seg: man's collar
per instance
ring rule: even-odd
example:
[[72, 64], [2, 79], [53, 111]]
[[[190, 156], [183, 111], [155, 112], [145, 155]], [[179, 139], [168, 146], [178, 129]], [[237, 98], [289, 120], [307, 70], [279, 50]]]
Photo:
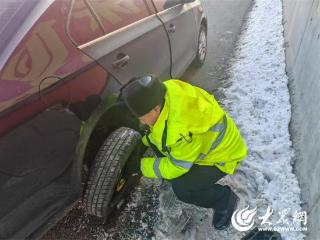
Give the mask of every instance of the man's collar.
[[167, 98], [164, 102], [163, 108], [162, 109], [154, 125], [151, 127], [150, 128], [151, 131], [153, 136], [157, 139], [161, 139], [164, 128], [165, 123], [165, 119], [166, 121], [168, 117], [168, 113], [169, 111], [168, 107]]

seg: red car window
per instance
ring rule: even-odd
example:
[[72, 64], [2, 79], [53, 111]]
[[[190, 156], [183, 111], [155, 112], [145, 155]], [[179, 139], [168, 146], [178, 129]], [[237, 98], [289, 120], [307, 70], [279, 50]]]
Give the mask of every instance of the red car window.
[[155, 6], [158, 12], [159, 12], [163, 11], [167, 9], [175, 6], [181, 4], [181, 0], [153, 0]]
[[120, 1], [108, 0], [87, 0], [93, 8], [96, 13], [99, 17], [105, 29], [106, 33], [109, 33], [146, 17], [150, 15], [150, 12], [148, 8], [145, 4], [144, 0], [124, 0]]
[[72, 8], [70, 13], [67, 31], [68, 29], [69, 34], [73, 40], [77, 45], [81, 45], [102, 36], [104, 32], [103, 28], [95, 18], [91, 11], [89, 6], [85, 0], [75, 0], [73, 5], [70, 7]]

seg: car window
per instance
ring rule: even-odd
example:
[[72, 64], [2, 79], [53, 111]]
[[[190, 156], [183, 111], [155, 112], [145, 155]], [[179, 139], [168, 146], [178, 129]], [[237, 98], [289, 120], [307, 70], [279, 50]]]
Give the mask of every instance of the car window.
[[153, 0], [153, 1], [158, 12], [160, 12], [167, 9], [175, 6], [181, 4], [181, 0]]
[[69, 35], [76, 44], [79, 45], [83, 44], [95, 39], [104, 35], [103, 27], [95, 18], [87, 4], [85, 0], [76, 0], [71, 7], [72, 8], [70, 12], [67, 31]]
[[112, 0], [86, 0], [88, 1], [99, 18], [104, 27], [106, 33], [109, 33], [130, 24], [142, 19], [150, 15], [151, 15], [149, 10], [144, 0], [120, 0], [116, 1]]
[[1, 1], [0, 12], [0, 52], [2, 52], [7, 44], [10, 42], [11, 37], [13, 37], [19, 28], [23, 23], [26, 17], [30, 12], [36, 4], [36, 0], [30, 0], [26, 1], [22, 0], [14, 0], [16, 1], [9, 0]]

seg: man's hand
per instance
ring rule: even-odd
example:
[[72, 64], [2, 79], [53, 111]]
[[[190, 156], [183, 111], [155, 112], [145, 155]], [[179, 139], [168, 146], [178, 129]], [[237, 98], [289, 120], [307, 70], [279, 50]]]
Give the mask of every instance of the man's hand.
[[127, 162], [126, 167], [126, 171], [127, 171], [129, 175], [137, 174], [142, 175], [140, 168], [140, 159], [134, 159], [130, 157], [128, 161]]
[[126, 168], [129, 174], [137, 174], [142, 175], [140, 168], [141, 160], [142, 157], [147, 148], [140, 140], [132, 154], [130, 156], [126, 164]]

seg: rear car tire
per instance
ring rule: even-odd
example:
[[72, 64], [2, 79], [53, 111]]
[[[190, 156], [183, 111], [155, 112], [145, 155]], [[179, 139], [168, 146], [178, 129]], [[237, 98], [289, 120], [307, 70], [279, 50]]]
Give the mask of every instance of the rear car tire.
[[198, 41], [197, 54], [193, 62], [193, 65], [196, 67], [200, 67], [204, 64], [207, 52], [207, 30], [205, 26], [201, 24], [198, 37]]
[[[141, 143], [141, 135], [136, 131], [132, 129], [124, 127], [121, 127], [110, 134], [103, 143], [98, 152], [90, 169], [89, 179], [88, 181], [83, 200], [84, 205], [88, 213], [104, 218], [106, 220], [108, 215], [113, 211], [122, 200], [123, 196], [129, 193], [128, 189], [124, 185], [128, 182], [123, 180], [121, 171], [125, 168], [126, 163], [132, 154], [135, 155], [135, 148]], [[132, 178], [136, 181], [141, 177], [136, 175]], [[121, 186], [120, 191], [118, 185], [121, 180]], [[125, 190], [124, 194], [120, 194], [122, 190]], [[133, 183], [130, 186], [132, 190]]]

